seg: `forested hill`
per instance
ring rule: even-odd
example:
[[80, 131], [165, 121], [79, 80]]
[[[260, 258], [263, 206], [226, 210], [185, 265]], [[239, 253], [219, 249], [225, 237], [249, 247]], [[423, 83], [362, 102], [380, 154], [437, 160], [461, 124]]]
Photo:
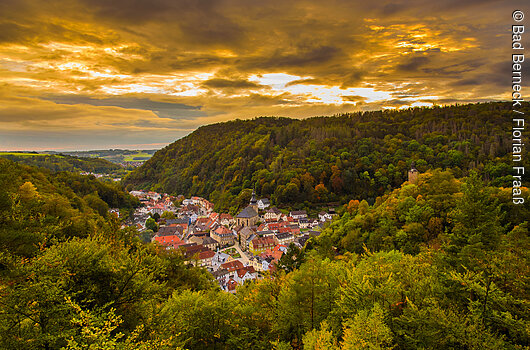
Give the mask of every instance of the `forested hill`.
[[[208, 197], [215, 202], [219, 209], [229, 208], [233, 210], [246, 201], [247, 190], [255, 186], [259, 196], [270, 196], [276, 204], [288, 203], [295, 207], [309, 207], [322, 203], [339, 201], [343, 203], [352, 198], [373, 200], [387, 190], [400, 186], [405, 180], [412, 161], [420, 172], [436, 168], [451, 169], [456, 177], [466, 176], [470, 169], [476, 168], [484, 179], [495, 186], [509, 186], [511, 182], [512, 112], [510, 103], [486, 103], [456, 106], [378, 111], [306, 119], [268, 118], [263, 117], [251, 120], [238, 120], [205, 126], [159, 151], [148, 161], [124, 180], [128, 188], [149, 188], [174, 194], [194, 194]], [[530, 112], [529, 104], [525, 104], [523, 112]], [[529, 157], [526, 153], [523, 158], [527, 166]]]
[[2, 267], [2, 258], [5, 251], [12, 253], [22, 252], [26, 253], [38, 251], [41, 244], [50, 244], [76, 237], [86, 237], [100, 229], [104, 221], [109, 218], [109, 208], [118, 208], [123, 209], [123, 215], [132, 210], [140, 204], [136, 198], [124, 192], [115, 184], [101, 182], [92, 176], [83, 176], [78, 174], [67, 172], [52, 173], [44, 169], [19, 164], [0, 157], [0, 271]]
[[25, 153], [11, 152], [0, 152], [0, 157], [6, 158], [16, 162], [28, 165], [42, 167], [56, 172], [63, 171], [68, 171], [72, 172], [83, 171], [97, 173], [103, 173], [108, 174], [118, 172], [123, 172], [122, 167], [107, 160], [99, 158], [92, 158], [78, 157], [60, 154]]

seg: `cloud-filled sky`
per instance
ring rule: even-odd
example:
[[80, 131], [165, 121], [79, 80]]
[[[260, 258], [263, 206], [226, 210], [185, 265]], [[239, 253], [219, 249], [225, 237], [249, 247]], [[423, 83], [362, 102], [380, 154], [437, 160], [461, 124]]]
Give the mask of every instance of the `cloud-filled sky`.
[[[201, 125], [238, 118], [242, 119], [264, 116], [306, 117], [356, 111], [511, 99], [511, 40], [512, 10], [521, 9], [530, 17], [530, 7], [522, 1], [403, 0], [399, 1], [319, 0], [46, 0], [1, 0], [0, 5], [0, 150], [73, 150], [115, 148], [144, 149], [160, 148], [189, 133]], [[523, 75], [530, 78], [526, 64]]]

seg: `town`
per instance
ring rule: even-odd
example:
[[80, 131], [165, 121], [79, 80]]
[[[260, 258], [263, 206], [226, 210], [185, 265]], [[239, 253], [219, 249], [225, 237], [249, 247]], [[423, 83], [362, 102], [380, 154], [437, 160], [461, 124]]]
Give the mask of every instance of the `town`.
[[142, 204], [134, 213], [133, 218], [125, 221], [124, 226], [135, 226], [140, 232], [145, 242], [152, 242], [164, 249], [179, 250], [190, 264], [206, 268], [218, 282], [222, 290], [235, 293], [237, 286], [250, 279], [262, 278], [266, 271], [274, 271], [279, 260], [292, 244], [301, 249], [311, 237], [318, 236], [325, 224], [336, 216], [334, 209], [330, 208], [327, 212], [320, 212], [317, 218], [309, 218], [307, 212], [303, 210], [285, 213], [272, 206], [268, 198], [257, 199], [254, 191], [249, 204], [234, 217], [227, 213], [218, 213], [214, 211], [214, 204], [201, 197], [181, 198], [150, 191], [131, 191], [130, 194], [138, 198]]

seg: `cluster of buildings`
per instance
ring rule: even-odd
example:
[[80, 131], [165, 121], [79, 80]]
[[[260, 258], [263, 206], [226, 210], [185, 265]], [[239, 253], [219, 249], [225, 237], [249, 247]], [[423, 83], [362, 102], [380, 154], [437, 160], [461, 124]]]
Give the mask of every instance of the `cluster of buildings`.
[[[234, 217], [227, 213], [215, 213], [213, 203], [201, 197], [193, 197], [183, 200], [179, 208], [174, 205], [175, 198], [167, 195], [144, 191], [131, 191], [144, 205], [136, 211], [134, 222], [140, 229], [145, 229], [145, 220], [157, 213], [171, 212], [175, 218], [159, 218], [159, 228], [151, 240], [166, 249], [179, 249], [191, 264], [207, 268], [217, 280], [221, 288], [229, 292], [234, 292], [237, 285], [249, 279], [259, 278], [264, 271], [274, 270], [278, 261], [292, 243], [301, 249], [310, 237], [318, 235], [325, 222], [331, 220], [335, 214], [333, 210], [319, 213], [318, 218], [309, 218], [305, 211], [293, 211], [285, 213], [274, 207], [270, 207], [269, 199], [256, 199], [254, 191], [249, 204]], [[143, 226], [139, 223], [144, 220]]]

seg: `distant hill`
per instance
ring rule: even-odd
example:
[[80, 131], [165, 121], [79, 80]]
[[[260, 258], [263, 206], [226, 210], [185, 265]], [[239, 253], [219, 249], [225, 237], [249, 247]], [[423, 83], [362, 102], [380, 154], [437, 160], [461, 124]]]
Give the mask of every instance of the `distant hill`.
[[0, 152], [0, 157], [6, 158], [19, 163], [45, 168], [55, 172], [64, 171], [69, 171], [74, 172], [79, 171], [109, 174], [119, 172], [125, 173], [124, 172], [121, 166], [108, 161], [104, 159], [94, 158], [81, 158], [73, 156], [61, 154], [26, 153], [19, 152]]
[[73, 156], [77, 157], [92, 158], [101, 158], [109, 161], [114, 163], [135, 162], [142, 162], [147, 160], [158, 150], [134, 150], [112, 149], [106, 150], [96, 150], [84, 151], [60, 152], [49, 152], [52, 154], [60, 154]]
[[[263, 117], [250, 120], [238, 120], [204, 126], [155, 153], [153, 157], [127, 176], [124, 182], [129, 188], [141, 188], [186, 195], [194, 194], [208, 197], [217, 204], [217, 209], [231, 208], [233, 212], [248, 201], [250, 189], [255, 186], [258, 195], [272, 198], [276, 204], [288, 204], [295, 207], [313, 207], [335, 201], [344, 203], [352, 198], [373, 200], [387, 191], [400, 186], [407, 178], [407, 173], [413, 160], [420, 173], [433, 168], [451, 169], [456, 177], [466, 176], [470, 169], [477, 169], [483, 178], [495, 186], [511, 186], [511, 126], [512, 112], [510, 103], [486, 103], [443, 107], [377, 111], [302, 119]], [[522, 157], [528, 167], [528, 153]], [[526, 103], [522, 111], [530, 112]]]

